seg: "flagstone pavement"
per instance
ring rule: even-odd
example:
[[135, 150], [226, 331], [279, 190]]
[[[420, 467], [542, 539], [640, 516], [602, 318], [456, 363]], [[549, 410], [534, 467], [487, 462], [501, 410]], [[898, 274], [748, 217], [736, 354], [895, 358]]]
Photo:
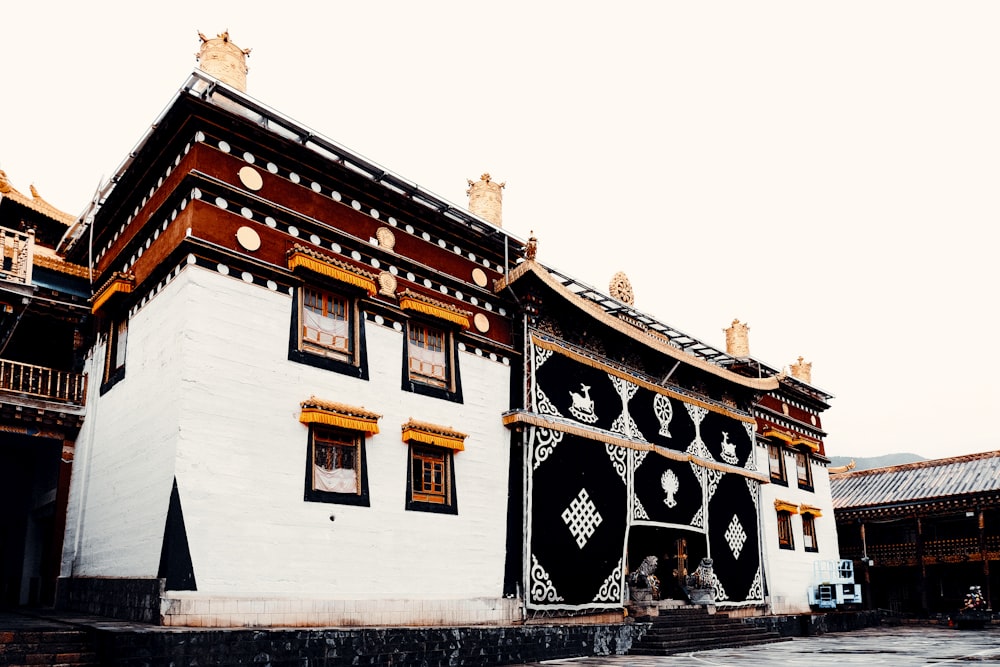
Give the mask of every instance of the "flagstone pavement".
[[661, 657], [635, 656], [610, 656], [555, 660], [532, 664], [550, 667], [843, 667], [854, 665], [904, 667], [961, 667], [1000, 666], [1000, 627], [995, 626], [982, 630], [959, 630], [942, 626], [902, 626], [874, 628], [852, 632], [832, 633], [819, 636], [796, 638], [790, 641], [744, 648], [708, 650]]

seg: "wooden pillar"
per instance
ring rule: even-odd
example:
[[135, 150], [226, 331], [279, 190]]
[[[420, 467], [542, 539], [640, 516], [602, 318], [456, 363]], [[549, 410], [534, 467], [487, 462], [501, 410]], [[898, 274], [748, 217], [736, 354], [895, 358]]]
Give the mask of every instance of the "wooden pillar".
[[871, 609], [876, 607], [872, 598], [871, 575], [869, 562], [871, 562], [867, 552], [866, 533], [865, 523], [862, 519], [860, 522], [860, 536], [862, 547], [863, 576], [862, 587], [863, 604], [866, 609]]
[[916, 543], [916, 553], [917, 563], [919, 570], [919, 583], [918, 587], [920, 599], [920, 607], [923, 613], [928, 613], [929, 609], [927, 591], [927, 579], [926, 566], [924, 560], [924, 538], [922, 530], [922, 523], [921, 519], [918, 515], [916, 518], [917, 538]]
[[984, 510], [979, 507], [978, 514], [978, 533], [980, 553], [982, 562], [984, 585], [984, 596], [988, 608], [992, 608], [989, 563], [989, 556], [986, 543]]
[[66, 522], [70, 484], [75, 447], [74, 440], [63, 440], [55, 500], [55, 511], [53, 521], [51, 544], [51, 553], [47, 555], [46, 570], [41, 573], [43, 578], [42, 603], [46, 605], [52, 605], [55, 601], [55, 586], [61, 570], [62, 552]]

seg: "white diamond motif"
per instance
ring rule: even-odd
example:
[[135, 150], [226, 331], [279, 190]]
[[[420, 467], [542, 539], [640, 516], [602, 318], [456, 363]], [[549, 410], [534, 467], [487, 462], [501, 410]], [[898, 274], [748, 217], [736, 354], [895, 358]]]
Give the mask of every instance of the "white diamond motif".
[[589, 539], [594, 533], [603, 520], [597, 509], [596, 505], [590, 499], [586, 489], [582, 489], [578, 495], [562, 513], [561, 517], [567, 525], [579, 548], [583, 549]]
[[736, 515], [734, 515], [724, 535], [733, 553], [734, 557], [738, 560], [742, 549], [747, 540], [747, 535]]

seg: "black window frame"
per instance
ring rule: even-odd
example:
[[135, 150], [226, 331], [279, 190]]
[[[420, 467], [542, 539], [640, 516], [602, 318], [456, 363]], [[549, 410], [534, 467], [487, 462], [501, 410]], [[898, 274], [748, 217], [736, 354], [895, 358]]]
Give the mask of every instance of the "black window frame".
[[[803, 546], [805, 551], [814, 553], [819, 551], [818, 542], [816, 533], [815, 516], [811, 513], [802, 513], [803, 535]], [[808, 540], [811, 536], [813, 546], [809, 546]]]
[[[444, 447], [409, 441], [407, 459], [406, 500], [405, 507], [406, 511], [418, 511], [443, 514], [458, 515], [458, 510], [455, 469], [454, 462], [454, 450]], [[444, 472], [445, 491], [442, 502], [433, 502], [415, 497], [415, 488], [414, 468], [417, 461], [415, 456], [430, 454], [442, 457], [446, 468]]]
[[[406, 320], [403, 329], [402, 381], [402, 390], [422, 395], [463, 404], [463, 399], [456, 327], [448, 325], [442, 321], [433, 319], [413, 318]], [[410, 346], [411, 330], [414, 325], [441, 332], [445, 339], [446, 369], [448, 378], [444, 386], [421, 380], [420, 376], [415, 377], [410, 368]]]
[[[118, 383], [125, 378], [128, 348], [128, 340], [129, 318], [126, 310], [107, 317], [106, 324], [105, 357], [99, 394], [103, 395]], [[116, 363], [120, 355], [121, 363]]]
[[785, 510], [777, 510], [778, 543], [780, 549], [791, 550], [795, 550], [794, 537], [791, 518], [792, 512]]
[[[814, 486], [811, 459], [809, 452], [801, 449], [798, 449], [794, 451], [795, 456], [796, 480], [798, 488], [810, 492], [814, 491]], [[800, 468], [799, 465], [800, 457], [804, 462], [804, 467], [806, 479], [804, 481], [799, 472]]]
[[[293, 291], [292, 309], [288, 356], [289, 360], [365, 380], [369, 379], [365, 325], [365, 316], [358, 291], [344, 286], [333, 286], [317, 281], [298, 285]], [[320, 345], [303, 342], [303, 312], [306, 289], [345, 299], [348, 305], [349, 330], [351, 334], [351, 351], [348, 355], [334, 351], [324, 352]]]
[[[367, 435], [365, 432], [318, 424], [309, 424], [305, 462], [304, 501], [370, 507], [370, 502], [366, 448]], [[358, 464], [358, 492], [332, 492], [315, 488], [313, 468], [317, 435], [333, 434], [354, 439], [356, 448], [356, 460]]]
[[[777, 484], [783, 486], [788, 486], [787, 473], [787, 467], [785, 461], [785, 450], [784, 446], [778, 443], [771, 443], [766, 443], [767, 449], [769, 475], [771, 483]], [[771, 467], [772, 453], [776, 453], [780, 470], [776, 473]]]

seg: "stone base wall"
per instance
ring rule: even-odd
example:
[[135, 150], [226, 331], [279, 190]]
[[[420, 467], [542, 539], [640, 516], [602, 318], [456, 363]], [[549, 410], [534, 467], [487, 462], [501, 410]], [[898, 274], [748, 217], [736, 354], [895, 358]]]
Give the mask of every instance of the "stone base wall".
[[164, 580], [152, 578], [75, 578], [61, 577], [57, 580], [56, 605], [57, 610], [73, 611], [119, 619], [145, 623], [160, 624], [160, 603], [164, 590]]
[[622, 654], [628, 651], [635, 637], [647, 628], [646, 624], [427, 628], [386, 628], [319, 630], [170, 630], [154, 628], [147, 631], [102, 629], [98, 636], [98, 651], [103, 664], [140, 664], [149, 666], [228, 665], [262, 664], [285, 665], [321, 664], [330, 667], [354, 665], [420, 665], [428, 667], [464, 665], [485, 666], [504, 665], [580, 656]]
[[843, 632], [881, 625], [881, 617], [877, 611], [855, 611], [853, 612], [838, 612], [785, 615], [761, 616], [744, 619], [744, 622], [778, 632], [783, 636], [810, 636], [819, 635], [829, 632]]

